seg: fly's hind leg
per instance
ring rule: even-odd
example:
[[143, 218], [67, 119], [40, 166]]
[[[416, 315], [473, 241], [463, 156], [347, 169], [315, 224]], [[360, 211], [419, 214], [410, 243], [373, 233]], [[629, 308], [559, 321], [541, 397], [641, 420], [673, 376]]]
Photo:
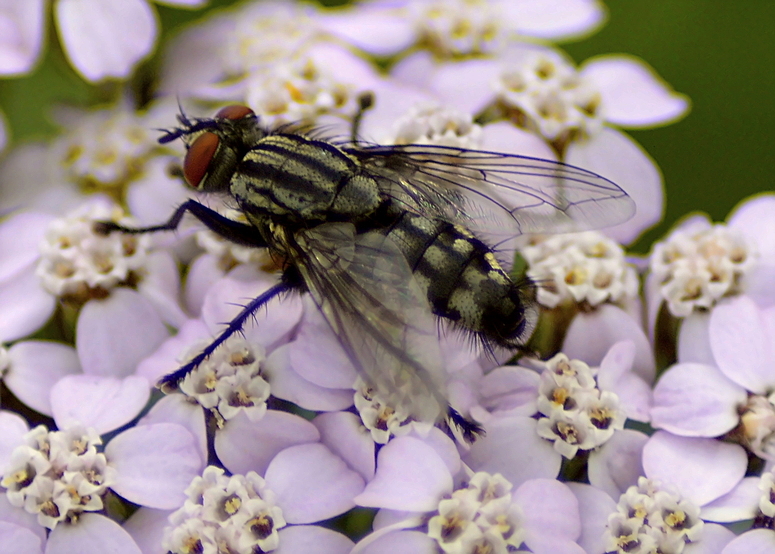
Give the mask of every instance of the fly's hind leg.
[[94, 223], [94, 231], [98, 234], [106, 235], [116, 231], [128, 234], [141, 234], [176, 230], [186, 212], [190, 213], [200, 221], [209, 229], [218, 235], [232, 242], [243, 246], [256, 247], [266, 247], [267, 245], [260, 233], [254, 226], [229, 219], [208, 207], [194, 200], [190, 199], [180, 205], [166, 223], [152, 226], [137, 228], [125, 227], [110, 221], [99, 221]]
[[168, 393], [176, 390], [179, 382], [211, 355], [218, 347], [234, 334], [241, 331], [247, 320], [259, 309], [276, 296], [294, 290], [288, 282], [280, 282], [251, 301], [242, 310], [212, 342], [190, 361], [172, 373], [163, 377], [158, 381], [157, 385], [163, 392]]

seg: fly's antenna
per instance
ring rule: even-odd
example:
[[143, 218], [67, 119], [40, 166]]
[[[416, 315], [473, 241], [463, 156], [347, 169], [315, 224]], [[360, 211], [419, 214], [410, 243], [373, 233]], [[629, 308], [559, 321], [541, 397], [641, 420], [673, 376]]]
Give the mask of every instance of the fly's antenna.
[[353, 144], [357, 144], [360, 126], [364, 112], [374, 106], [375, 97], [372, 91], [362, 92], [358, 97], [358, 108], [353, 117], [352, 124], [351, 139]]

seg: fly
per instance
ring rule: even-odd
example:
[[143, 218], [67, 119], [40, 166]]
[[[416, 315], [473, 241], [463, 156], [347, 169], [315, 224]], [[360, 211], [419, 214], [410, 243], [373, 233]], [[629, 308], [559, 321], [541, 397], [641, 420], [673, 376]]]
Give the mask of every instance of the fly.
[[100, 232], [146, 233], [176, 229], [187, 211], [213, 232], [236, 244], [265, 248], [283, 264], [279, 283], [250, 302], [213, 342], [183, 367], [161, 379], [159, 387], [170, 391], [271, 298], [291, 292], [309, 292], [359, 373], [384, 401], [418, 420], [433, 422], [447, 412], [459, 423], [459, 415], [449, 406], [437, 338], [437, 317], [473, 335], [487, 347], [520, 348], [530, 336], [535, 320], [528, 284], [513, 280], [495, 255], [509, 240], [523, 233], [567, 232], [608, 226], [627, 220], [634, 212], [634, 203], [617, 184], [586, 170], [550, 160], [443, 146], [411, 145], [381, 146], [354, 142], [336, 143], [318, 139], [288, 127], [265, 128], [251, 109], [236, 104], [222, 109], [212, 118], [178, 117], [180, 125], [160, 138], [160, 144], [181, 138], [188, 147], [182, 169], [188, 185], [201, 192], [219, 194], [231, 199], [243, 213], [246, 223], [231, 220], [191, 198], [180, 206], [165, 224], [133, 229], [106, 222], [96, 224]]

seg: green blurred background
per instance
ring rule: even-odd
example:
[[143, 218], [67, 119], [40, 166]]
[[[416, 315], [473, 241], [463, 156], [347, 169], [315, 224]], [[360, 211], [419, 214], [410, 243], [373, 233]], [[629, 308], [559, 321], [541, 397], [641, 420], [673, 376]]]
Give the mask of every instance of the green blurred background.
[[[590, 38], [562, 45], [578, 63], [591, 56], [608, 53], [625, 53], [643, 57], [675, 90], [690, 96], [693, 111], [682, 122], [662, 128], [630, 132], [659, 164], [665, 177], [668, 199], [665, 221], [635, 244], [635, 251], [646, 252], [652, 242], [667, 231], [673, 223], [688, 212], [700, 210], [721, 221], [740, 200], [752, 194], [774, 189], [775, 145], [775, 0], [608, 0], [609, 21], [601, 30]], [[87, 85], [70, 70], [59, 49], [50, 20], [47, 55], [33, 75], [19, 79], [0, 80], [0, 106], [6, 115], [15, 141], [50, 135], [53, 129], [47, 115], [55, 103], [86, 105], [114, 98], [119, 88], [115, 83], [94, 87]], [[163, 41], [178, 26], [202, 17], [203, 11], [174, 10], [157, 5], [163, 32]], [[236, 4], [229, 0], [214, 0], [210, 9]], [[153, 62], [149, 62], [140, 74], [140, 81], [153, 70]]]

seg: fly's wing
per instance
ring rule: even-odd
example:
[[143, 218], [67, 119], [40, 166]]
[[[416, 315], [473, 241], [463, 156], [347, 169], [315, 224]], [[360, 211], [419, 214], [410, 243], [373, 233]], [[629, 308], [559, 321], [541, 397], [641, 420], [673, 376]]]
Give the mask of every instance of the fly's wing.
[[499, 153], [440, 146], [413, 145], [346, 147], [348, 153], [358, 158], [367, 170], [407, 209], [435, 217], [447, 218], [462, 223], [479, 235], [505, 239], [524, 233], [551, 233], [572, 232], [606, 227], [626, 221], [635, 213], [635, 204], [618, 185], [592, 172], [573, 166], [549, 160]]
[[403, 254], [393, 241], [378, 233], [372, 232], [356, 235], [352, 223], [329, 223], [296, 233], [301, 259], [298, 264], [313, 298], [358, 370], [384, 401], [398, 410], [402, 409], [419, 421], [434, 422], [446, 407], [445, 384], [439, 348], [437, 327], [425, 292], [417, 284]]

